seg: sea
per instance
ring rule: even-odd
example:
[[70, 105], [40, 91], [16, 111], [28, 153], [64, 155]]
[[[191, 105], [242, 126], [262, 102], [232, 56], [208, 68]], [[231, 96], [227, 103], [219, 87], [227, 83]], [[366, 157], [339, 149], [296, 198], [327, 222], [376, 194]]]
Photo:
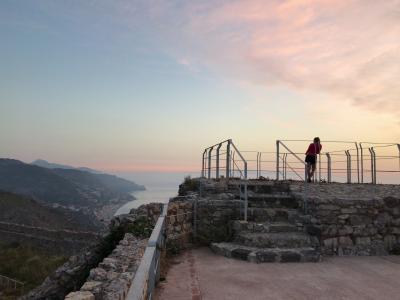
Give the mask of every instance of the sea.
[[133, 192], [132, 194], [136, 199], [125, 204], [116, 211], [115, 215], [126, 214], [133, 208], [136, 208], [143, 204], [147, 204], [152, 202], [167, 203], [169, 199], [178, 195], [179, 184], [181, 184], [186, 176], [197, 177], [200, 175], [195, 172], [172, 172], [174, 173], [166, 172], [161, 173], [155, 172], [138, 172], [132, 173], [122, 172], [114, 173], [114, 174], [123, 178], [134, 181], [134, 182], [145, 186], [146, 190]]

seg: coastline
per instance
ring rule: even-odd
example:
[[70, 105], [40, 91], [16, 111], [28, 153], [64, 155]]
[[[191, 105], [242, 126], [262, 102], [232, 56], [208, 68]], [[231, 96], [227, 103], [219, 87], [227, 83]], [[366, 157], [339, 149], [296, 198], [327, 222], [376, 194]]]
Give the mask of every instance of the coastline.
[[117, 199], [113, 199], [111, 200], [106, 204], [98, 208], [94, 211], [94, 214], [98, 221], [102, 223], [107, 227], [117, 211], [121, 207], [129, 202], [137, 200], [133, 195], [129, 194], [129, 197], [124, 197]]

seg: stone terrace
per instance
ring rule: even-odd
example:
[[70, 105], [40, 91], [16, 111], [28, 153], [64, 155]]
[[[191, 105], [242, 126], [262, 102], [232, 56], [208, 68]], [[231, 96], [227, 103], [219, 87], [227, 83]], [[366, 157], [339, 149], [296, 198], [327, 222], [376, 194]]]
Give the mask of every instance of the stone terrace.
[[170, 262], [170, 267], [165, 281], [160, 283], [156, 295], [155, 300], [185, 300], [189, 299], [218, 300], [222, 299], [237, 300], [247, 299], [260, 300], [270, 299], [277, 300], [343, 299], [360, 300], [388, 300], [399, 299], [400, 289], [399, 281], [400, 275], [400, 256], [374, 257], [370, 256], [358, 257], [327, 257], [320, 263], [306, 264], [302, 263], [280, 264], [252, 264], [242, 261], [234, 260], [214, 254], [207, 248], [200, 248], [184, 252], [179, 256], [172, 258]]

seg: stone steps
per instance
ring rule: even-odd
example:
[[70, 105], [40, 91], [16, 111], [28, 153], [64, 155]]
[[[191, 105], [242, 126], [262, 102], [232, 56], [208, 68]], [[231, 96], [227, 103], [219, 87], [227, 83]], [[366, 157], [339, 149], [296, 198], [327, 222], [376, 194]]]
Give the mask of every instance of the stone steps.
[[296, 226], [287, 222], [277, 222], [269, 223], [271, 222], [261, 223], [241, 221], [234, 221], [233, 226], [233, 230], [237, 233], [242, 231], [259, 233], [282, 232], [295, 232], [302, 231], [303, 227], [299, 228]]
[[242, 245], [251, 247], [268, 248], [293, 248], [312, 247], [317, 245], [317, 241], [315, 237], [310, 236], [303, 232], [280, 232], [258, 233], [242, 231], [234, 236], [234, 242]]
[[291, 248], [263, 248], [249, 247], [233, 243], [212, 243], [211, 246], [212, 251], [218, 254], [231, 258], [257, 263], [266, 263], [279, 262], [283, 263], [288, 262], [317, 262], [321, 261], [321, 257], [320, 252], [311, 247]]
[[271, 208], [278, 207], [295, 209], [299, 207], [299, 203], [297, 199], [295, 197], [283, 194], [284, 195], [270, 194], [255, 194], [253, 195], [249, 194], [248, 197], [248, 207]]
[[280, 207], [268, 208], [252, 207], [248, 207], [248, 219], [249, 221], [260, 222], [286, 222], [290, 219], [292, 215], [298, 215], [298, 211], [295, 209], [284, 208]]
[[[251, 181], [247, 181], [247, 187], [248, 191], [254, 192], [257, 193], [266, 193], [270, 194], [275, 193], [286, 193], [290, 192], [290, 186], [286, 183], [271, 181], [253, 181], [249, 180]], [[244, 185], [244, 181], [239, 181], [241, 180], [236, 181], [232, 180], [228, 183], [228, 190], [236, 192], [237, 190], [241, 185], [242, 189]]]

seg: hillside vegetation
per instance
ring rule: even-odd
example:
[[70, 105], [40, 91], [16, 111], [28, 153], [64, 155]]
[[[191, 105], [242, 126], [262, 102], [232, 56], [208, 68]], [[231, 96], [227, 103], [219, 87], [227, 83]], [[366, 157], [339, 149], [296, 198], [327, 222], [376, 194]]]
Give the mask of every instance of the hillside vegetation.
[[14, 299], [32, 289], [39, 284], [49, 275], [53, 272], [66, 261], [66, 257], [45, 254], [35, 249], [21, 246], [15, 243], [14, 245], [0, 246], [0, 275], [6, 276], [25, 283], [24, 290], [20, 289], [16, 291], [12, 289], [2, 291], [2, 296], [0, 293], [0, 299]]
[[46, 228], [59, 230], [64, 229], [82, 231], [97, 231], [101, 226], [101, 224], [93, 218], [89, 218], [78, 211], [72, 211], [67, 209], [47, 207], [28, 197], [18, 195], [8, 192], [0, 191], [0, 221], [2, 222], [15, 223], [30, 226]]

